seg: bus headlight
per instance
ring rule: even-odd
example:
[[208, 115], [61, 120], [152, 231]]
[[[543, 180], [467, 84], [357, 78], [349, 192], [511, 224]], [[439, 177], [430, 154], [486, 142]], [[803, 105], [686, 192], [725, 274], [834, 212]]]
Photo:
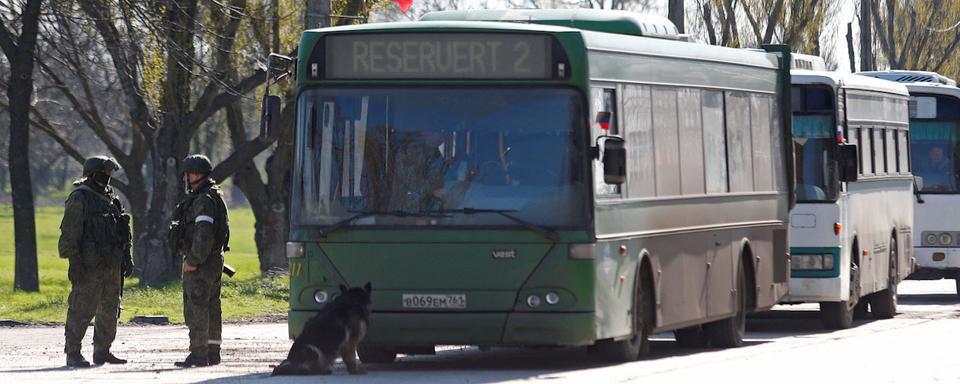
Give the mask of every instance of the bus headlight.
[[940, 245], [944, 245], [944, 246], [953, 244], [953, 238], [951, 234], [949, 233], [942, 233], [939, 235], [939, 239]]
[[542, 302], [542, 299], [537, 295], [532, 294], [528, 296], [526, 302], [528, 306], [532, 308], [536, 308], [540, 306]]
[[937, 245], [938, 237], [935, 233], [929, 233], [924, 237], [925, 245]]
[[555, 305], [559, 303], [560, 299], [560, 297], [558, 293], [554, 292], [548, 292], [545, 296], [545, 302], [549, 305]]
[[800, 271], [803, 270], [832, 270], [834, 266], [834, 254], [793, 254], [791, 257], [791, 269]]
[[304, 248], [304, 244], [297, 242], [286, 242], [286, 254], [287, 258], [300, 258], [304, 257], [305, 253]]
[[314, 292], [314, 299], [317, 304], [323, 304], [327, 302], [329, 298], [329, 297], [328, 293], [321, 289]]

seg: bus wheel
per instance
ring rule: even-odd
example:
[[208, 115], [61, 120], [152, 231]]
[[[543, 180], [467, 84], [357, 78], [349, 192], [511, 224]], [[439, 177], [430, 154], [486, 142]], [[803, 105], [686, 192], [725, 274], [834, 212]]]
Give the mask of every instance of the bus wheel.
[[897, 306], [897, 262], [898, 258], [897, 251], [897, 242], [895, 236], [891, 236], [889, 253], [890, 259], [888, 269], [888, 288], [872, 295], [870, 303], [871, 311], [874, 318], [881, 319], [888, 319], [896, 316]]
[[742, 346], [745, 333], [746, 313], [747, 313], [746, 302], [748, 289], [745, 276], [745, 270], [742, 260], [738, 268], [736, 284], [736, 312], [733, 317], [710, 323], [705, 326], [707, 335], [712, 346], [720, 348], [729, 348]]
[[635, 333], [629, 338], [622, 340], [601, 340], [596, 346], [605, 360], [616, 362], [624, 362], [635, 361], [642, 355], [648, 354], [650, 350], [650, 344], [649, 337], [653, 328], [654, 320], [654, 311], [652, 283], [648, 269], [645, 265], [638, 276], [634, 307]]
[[706, 335], [702, 326], [699, 325], [680, 329], [674, 331], [674, 334], [677, 345], [682, 348], [696, 348], [705, 347], [708, 343]]
[[849, 328], [852, 324], [855, 310], [858, 304], [860, 293], [859, 280], [860, 282], [860, 273], [859, 268], [856, 263], [852, 261], [850, 267], [850, 293], [847, 301], [833, 302], [820, 302], [821, 321], [826, 329], [844, 329]]
[[397, 353], [384, 346], [361, 343], [358, 347], [357, 352], [358, 356], [363, 363], [371, 363], [375, 364], [380, 363], [392, 363], [396, 360]]

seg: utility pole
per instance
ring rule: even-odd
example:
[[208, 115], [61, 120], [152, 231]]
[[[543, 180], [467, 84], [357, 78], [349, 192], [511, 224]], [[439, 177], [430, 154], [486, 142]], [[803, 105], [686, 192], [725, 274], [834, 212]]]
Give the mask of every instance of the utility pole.
[[875, 69], [875, 61], [873, 53], [872, 31], [873, 29], [871, 19], [872, 14], [873, 0], [862, 0], [860, 3], [860, 53], [861, 63], [860, 67], [861, 71], [871, 71]]
[[685, 33], [684, 12], [684, 0], [669, 0], [668, 9], [668, 17], [671, 22], [677, 27], [678, 33], [682, 34]]
[[331, 26], [331, 20], [330, 16], [333, 13], [331, 0], [306, 0], [305, 29], [323, 28]]

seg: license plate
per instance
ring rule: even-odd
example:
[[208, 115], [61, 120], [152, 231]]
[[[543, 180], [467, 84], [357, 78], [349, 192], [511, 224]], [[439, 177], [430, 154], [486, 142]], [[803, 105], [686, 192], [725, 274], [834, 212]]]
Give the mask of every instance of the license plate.
[[432, 308], [455, 309], [462, 309], [466, 308], [466, 298], [464, 294], [402, 294], [403, 308]]

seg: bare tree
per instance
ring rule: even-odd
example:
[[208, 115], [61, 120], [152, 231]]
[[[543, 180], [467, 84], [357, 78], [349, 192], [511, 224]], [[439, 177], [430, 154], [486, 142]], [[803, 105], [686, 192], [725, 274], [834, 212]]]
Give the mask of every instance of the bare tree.
[[[175, 204], [182, 194], [178, 174], [179, 161], [190, 152], [192, 142], [203, 124], [219, 111], [243, 98], [264, 81], [265, 72], [260, 68], [235, 79], [227, 79], [228, 59], [232, 55], [240, 23], [246, 17], [247, 1], [205, 2], [190, 0], [147, 2], [124, 0], [97, 2], [75, 2], [55, 0], [45, 40], [58, 55], [42, 59], [39, 66], [45, 78], [57, 87], [61, 98], [125, 169], [125, 180], [118, 180], [114, 186], [128, 198], [134, 216], [135, 256], [142, 282], [150, 284], [178, 276], [180, 261], [172, 257], [166, 243], [166, 226]], [[247, 141], [215, 168], [214, 177], [227, 178], [267, 146], [262, 138]], [[83, 151], [65, 137], [63, 123], [49, 118], [44, 110], [35, 108], [34, 126], [52, 137], [76, 160], [83, 159]], [[115, 119], [105, 113], [107, 108], [96, 96], [103, 93], [118, 95], [123, 118]], [[215, 14], [222, 22], [209, 28], [203, 17]], [[75, 41], [88, 42], [92, 51], [74, 48]]]
[[873, 34], [879, 44], [879, 50], [882, 55], [878, 60], [885, 60], [891, 69], [912, 69], [934, 71], [953, 77], [960, 75], [960, 59], [956, 53], [960, 40], [960, 24], [956, 23], [960, 15], [960, 2], [939, 0], [919, 1], [876, 0], [862, 0], [870, 2], [870, 10], [874, 29]]
[[0, 46], [10, 65], [10, 76], [8, 81], [7, 94], [10, 118], [10, 136], [8, 158], [13, 204], [15, 240], [15, 264], [14, 289], [34, 292], [39, 291], [34, 205], [29, 158], [29, 126], [30, 104], [33, 93], [33, 75], [35, 51], [37, 41], [42, 0], [27, 0], [18, 17], [20, 26], [19, 36], [14, 29], [9, 28], [7, 17], [0, 17]]

